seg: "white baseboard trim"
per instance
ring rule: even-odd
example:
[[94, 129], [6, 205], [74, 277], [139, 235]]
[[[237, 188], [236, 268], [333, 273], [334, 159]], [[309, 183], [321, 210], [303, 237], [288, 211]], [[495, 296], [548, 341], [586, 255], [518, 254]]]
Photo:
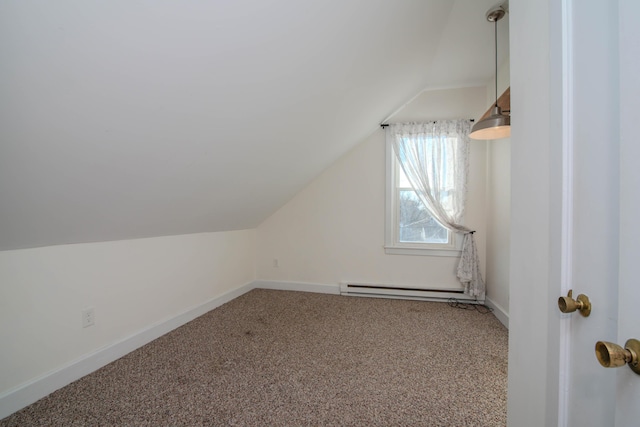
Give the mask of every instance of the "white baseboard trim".
[[485, 304], [489, 307], [493, 309], [493, 313], [498, 320], [509, 330], [509, 317], [508, 313], [504, 309], [504, 308], [497, 304], [487, 296], [485, 299]]
[[296, 291], [321, 293], [340, 295], [340, 288], [338, 284], [331, 284], [333, 285], [311, 283], [279, 281], [257, 280], [252, 283], [253, 288], [279, 290]]
[[173, 317], [156, 323], [130, 336], [85, 355], [71, 362], [64, 366], [7, 391], [0, 395], [0, 420], [80, 378], [91, 373], [140, 347], [214, 309], [232, 300], [253, 289], [255, 281], [229, 291], [202, 304], [192, 307]]

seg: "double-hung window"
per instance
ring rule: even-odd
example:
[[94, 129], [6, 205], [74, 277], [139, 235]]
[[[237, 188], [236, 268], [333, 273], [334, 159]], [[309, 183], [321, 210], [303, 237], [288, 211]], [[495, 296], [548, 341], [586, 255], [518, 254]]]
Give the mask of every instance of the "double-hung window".
[[[413, 187], [400, 162], [403, 158], [403, 154], [397, 155], [393, 142], [394, 137], [401, 138], [404, 145], [423, 144], [419, 149], [421, 155], [429, 156], [430, 170], [423, 176], [429, 179], [431, 186], [436, 186], [433, 197], [437, 197], [439, 205], [447, 209], [455, 197], [453, 193], [459, 190], [456, 186], [457, 182], [451, 166], [456, 159], [451, 157], [458, 155], [456, 134], [422, 134], [413, 141], [412, 134], [387, 136], [386, 209], [385, 252], [389, 254], [399, 254], [445, 256], [459, 256], [462, 239], [436, 220]], [[422, 151], [429, 152], [425, 155]]]

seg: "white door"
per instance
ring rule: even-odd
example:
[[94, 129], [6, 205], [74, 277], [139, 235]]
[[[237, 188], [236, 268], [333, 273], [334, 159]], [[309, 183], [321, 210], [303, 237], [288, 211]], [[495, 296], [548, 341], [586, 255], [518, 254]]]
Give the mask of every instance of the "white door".
[[565, 266], [568, 270], [566, 288], [573, 288], [574, 298], [580, 293], [586, 294], [593, 304], [590, 317], [583, 317], [576, 313], [564, 315], [561, 337], [567, 341], [568, 346], [560, 360], [560, 371], [569, 373], [561, 389], [560, 424], [571, 426], [640, 426], [640, 377], [627, 366], [614, 369], [601, 367], [596, 358], [594, 348], [597, 341], [610, 341], [623, 346], [629, 338], [640, 339], [640, 180], [640, 140], [638, 128], [640, 121], [640, 27], [637, 23], [640, 18], [640, 3], [636, 0], [620, 0], [616, 2], [570, 1], [565, 23], [569, 28], [567, 40], [568, 99], [569, 155], [567, 164], [573, 180], [569, 180], [567, 254]]
[[[620, 256], [618, 324], [617, 343], [622, 344], [629, 338], [640, 339], [640, 278], [638, 274], [640, 267], [640, 249], [638, 245], [640, 241], [640, 140], [638, 128], [640, 109], [640, 28], [637, 23], [640, 18], [640, 3], [636, 0], [620, 0], [619, 10], [620, 32], [619, 30], [620, 50], [620, 137], [621, 145], [620, 168]], [[628, 367], [617, 370], [616, 419], [616, 426], [625, 426], [640, 425], [640, 375], [636, 375]]]

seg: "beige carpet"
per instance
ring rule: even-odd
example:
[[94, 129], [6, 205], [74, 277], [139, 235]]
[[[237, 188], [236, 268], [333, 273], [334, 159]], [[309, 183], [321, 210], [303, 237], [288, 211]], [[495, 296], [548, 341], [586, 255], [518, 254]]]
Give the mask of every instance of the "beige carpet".
[[507, 331], [493, 315], [454, 308], [443, 303], [347, 297], [297, 292], [254, 290], [164, 336], [1, 421], [0, 426], [410, 426], [506, 426]]

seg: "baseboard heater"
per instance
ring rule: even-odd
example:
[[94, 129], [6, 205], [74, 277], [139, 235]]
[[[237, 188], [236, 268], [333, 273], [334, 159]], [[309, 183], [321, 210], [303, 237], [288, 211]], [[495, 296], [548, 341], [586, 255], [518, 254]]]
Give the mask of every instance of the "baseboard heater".
[[375, 284], [353, 283], [340, 283], [340, 294], [347, 296], [357, 296], [366, 297], [389, 298], [434, 301], [445, 301], [453, 298], [460, 301], [472, 303], [484, 303], [484, 301], [478, 300], [465, 294], [463, 290], [457, 289], [446, 289], [424, 288], [409, 286], [402, 286]]

